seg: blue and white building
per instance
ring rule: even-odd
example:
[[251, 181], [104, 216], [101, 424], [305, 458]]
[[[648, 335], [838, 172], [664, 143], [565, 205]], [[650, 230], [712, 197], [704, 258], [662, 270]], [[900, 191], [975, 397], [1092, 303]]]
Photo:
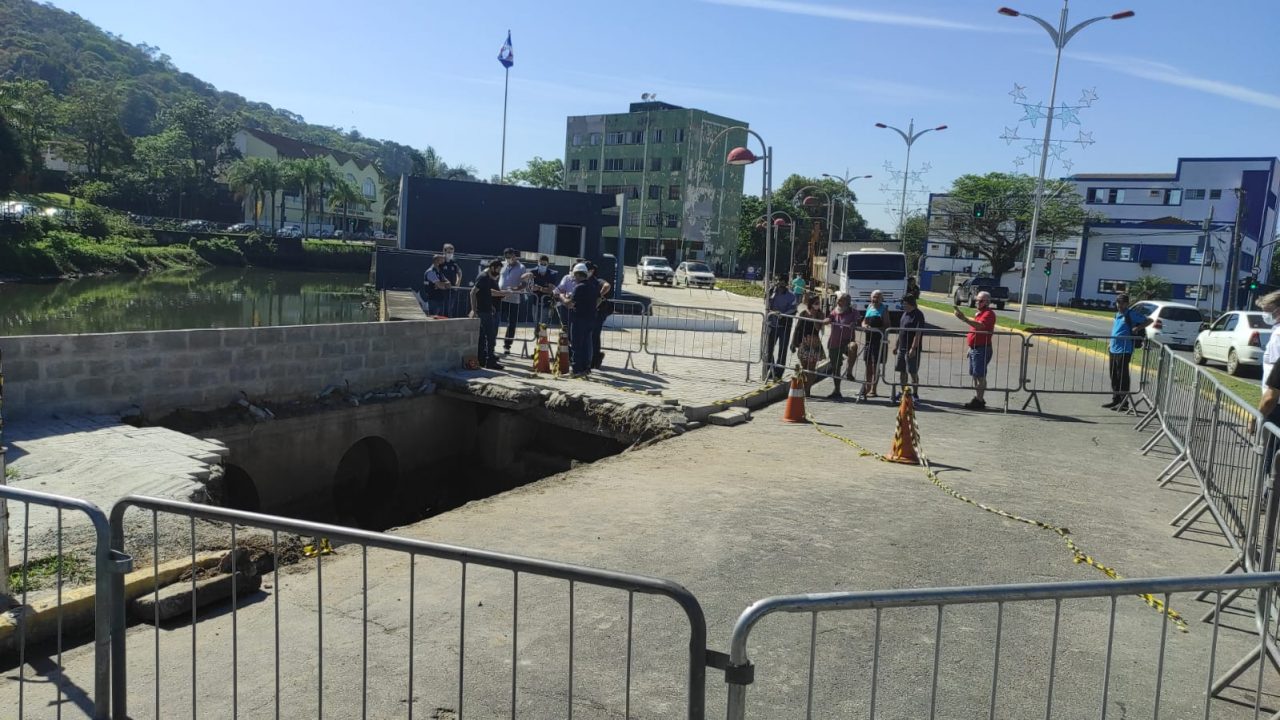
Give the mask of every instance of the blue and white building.
[[[1280, 159], [1269, 158], [1180, 158], [1175, 173], [1107, 174], [1077, 174], [1064, 179], [1075, 184], [1087, 210], [1095, 217], [1086, 224], [1081, 237], [1035, 248], [1036, 259], [1053, 255], [1055, 281], [1049, 293], [1063, 289], [1062, 298], [1109, 299], [1126, 290], [1130, 283], [1148, 272], [1166, 278], [1172, 286], [1172, 298], [1212, 309], [1224, 308], [1232, 288], [1256, 271], [1259, 279], [1267, 282], [1277, 225], [1277, 197], [1280, 193]], [[929, 234], [921, 275], [922, 287], [939, 284], [932, 279], [940, 272], [983, 272], [985, 260], [965, 257], [948, 240]], [[1239, 267], [1233, 280], [1226, 275], [1239, 210], [1241, 210]], [[1029, 293], [1033, 302], [1042, 296], [1041, 274], [1034, 269]], [[1013, 288], [1020, 282], [1021, 263], [1004, 283]], [[1207, 239], [1204, 223], [1213, 213]], [[935, 197], [931, 197], [930, 212], [935, 210]]]

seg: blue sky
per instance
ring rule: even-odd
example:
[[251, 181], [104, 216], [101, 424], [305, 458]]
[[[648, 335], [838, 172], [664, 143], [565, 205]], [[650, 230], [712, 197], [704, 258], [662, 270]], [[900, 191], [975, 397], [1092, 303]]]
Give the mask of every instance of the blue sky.
[[[1013, 171], [1024, 142], [1007, 143], [999, 136], [1025, 116], [1009, 93], [1018, 82], [1031, 102], [1048, 102], [1054, 52], [1047, 34], [1026, 19], [997, 15], [998, 0], [652, 0], [611, 5], [580, 0], [391, 0], [283, 2], [279, 0], [53, 0], [125, 39], [159, 46], [181, 68], [226, 90], [296, 112], [307, 119], [421, 147], [432, 144], [448, 162], [471, 164], [486, 178], [499, 169], [503, 72], [495, 56], [510, 28], [517, 60], [511, 74], [507, 169], [533, 156], [562, 157], [566, 116], [622, 111], [643, 93], [747, 121], [774, 147], [776, 182], [793, 173], [874, 174], [855, 184], [863, 214], [877, 227], [892, 229], [900, 190], [884, 191], [886, 160], [901, 169], [905, 148], [900, 137], [873, 124], [949, 126], [947, 131], [926, 135], [913, 147], [912, 168], [931, 163], [921, 181], [929, 190], [944, 191], [955, 176], [971, 172]], [[1088, 87], [1100, 98], [1057, 138], [1092, 132], [1093, 145], [1066, 151], [1077, 172], [1173, 172], [1178, 156], [1271, 156], [1280, 153], [1280, 68], [1273, 50], [1280, 35], [1280, 3], [1275, 0], [1071, 0], [1072, 22], [1132, 8], [1135, 18], [1094, 24], [1072, 40], [1063, 59], [1058, 102], [1074, 103]], [[1056, 0], [1003, 0], [1017, 9], [1055, 21], [1062, 4]], [[1039, 138], [1044, 126], [1021, 123], [1019, 135]], [[747, 174], [747, 191], [759, 193], [759, 170]]]

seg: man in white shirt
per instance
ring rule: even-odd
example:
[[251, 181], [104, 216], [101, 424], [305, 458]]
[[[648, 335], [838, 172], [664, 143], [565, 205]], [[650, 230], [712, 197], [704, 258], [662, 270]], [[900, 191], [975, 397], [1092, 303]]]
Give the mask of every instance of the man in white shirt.
[[1267, 389], [1266, 380], [1272, 369], [1280, 360], [1280, 334], [1274, 326], [1274, 320], [1280, 317], [1280, 290], [1259, 297], [1255, 302], [1261, 310], [1269, 315], [1269, 324], [1273, 324], [1273, 330], [1264, 352], [1262, 363], [1261, 388], [1264, 393]]
[[[569, 270], [564, 276], [556, 287], [555, 295], [558, 300], [557, 311], [561, 325], [564, 329], [569, 327], [569, 312], [565, 303], [571, 299], [574, 291], [579, 283], [573, 272]], [[570, 267], [571, 269], [579, 264], [585, 264], [585, 260], [578, 257]]]
[[500, 290], [509, 293], [502, 300], [502, 316], [506, 321], [507, 325], [504, 340], [504, 355], [510, 354], [525, 297], [526, 271], [519, 259], [517, 251], [512, 248], [505, 248], [504, 253], [505, 263], [501, 271]]

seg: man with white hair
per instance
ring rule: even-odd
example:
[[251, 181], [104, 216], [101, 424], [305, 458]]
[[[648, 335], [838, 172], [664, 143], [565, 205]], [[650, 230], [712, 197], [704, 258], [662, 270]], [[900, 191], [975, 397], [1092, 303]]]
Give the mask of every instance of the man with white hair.
[[975, 397], [963, 406], [967, 409], [981, 410], [986, 408], [984, 397], [986, 386], [987, 368], [993, 357], [993, 334], [996, 323], [996, 314], [990, 307], [990, 293], [983, 291], [976, 294], [975, 301], [978, 311], [973, 319], [967, 318], [957, 304], [954, 310], [955, 317], [964, 322], [972, 328], [967, 335], [969, 373], [973, 379], [975, 393]]

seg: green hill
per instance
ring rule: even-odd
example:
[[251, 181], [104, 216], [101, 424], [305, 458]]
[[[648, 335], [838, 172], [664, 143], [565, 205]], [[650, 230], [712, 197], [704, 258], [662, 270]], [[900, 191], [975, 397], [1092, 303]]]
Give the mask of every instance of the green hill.
[[[377, 160], [390, 178], [411, 171], [417, 150], [396, 142], [363, 137], [359, 132], [311, 124], [295, 113], [225, 91], [177, 68], [168, 56], [146, 43], [131, 44], [75, 14], [31, 0], [0, 0], [0, 81], [22, 79], [46, 81], [57, 97], [66, 97], [79, 81], [104, 82], [118, 88], [122, 101], [121, 126], [128, 136], [136, 138], [160, 132], [159, 113], [185, 99], [199, 98], [223, 114], [237, 117], [241, 124]], [[428, 166], [440, 165], [431, 148], [425, 151]]]

